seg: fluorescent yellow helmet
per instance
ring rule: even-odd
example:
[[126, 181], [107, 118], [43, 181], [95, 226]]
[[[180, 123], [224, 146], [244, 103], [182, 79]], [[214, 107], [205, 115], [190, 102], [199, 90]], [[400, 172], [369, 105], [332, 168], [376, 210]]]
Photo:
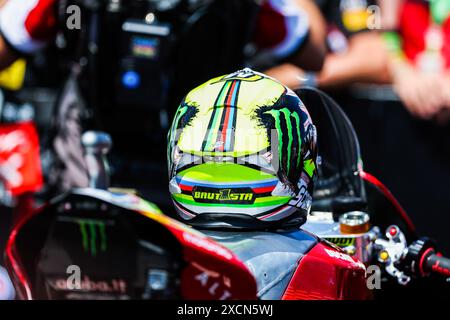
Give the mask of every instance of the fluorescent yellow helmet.
[[272, 78], [245, 68], [240, 71], [213, 79], [191, 91], [184, 99], [176, 112], [168, 138], [169, 189], [178, 214], [194, 226], [205, 227], [258, 229], [285, 225], [301, 225], [311, 207], [313, 184], [316, 174], [316, 131], [308, 112], [296, 94]]

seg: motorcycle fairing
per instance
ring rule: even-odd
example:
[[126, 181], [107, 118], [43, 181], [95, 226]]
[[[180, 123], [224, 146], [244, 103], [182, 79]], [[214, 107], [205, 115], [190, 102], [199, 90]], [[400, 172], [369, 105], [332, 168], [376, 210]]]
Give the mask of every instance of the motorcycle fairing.
[[[13, 280], [17, 287], [19, 297], [23, 299], [36, 299], [36, 291], [34, 287], [36, 280], [36, 265], [25, 267], [32, 264], [29, 258], [25, 264], [23, 260], [28, 255], [30, 250], [35, 251], [34, 258], [39, 257], [45, 246], [45, 239], [37, 240], [32, 228], [39, 225], [39, 233], [45, 235], [49, 233], [51, 227], [56, 219], [64, 215], [55, 209], [69, 203], [72, 208], [76, 208], [76, 202], [85, 200], [108, 204], [120, 209], [108, 217], [113, 219], [116, 215], [128, 222], [140, 221], [139, 225], [150, 223], [158, 227], [149, 230], [145, 235], [146, 240], [159, 240], [151, 237], [169, 233], [172, 239], [179, 245], [181, 253], [180, 270], [181, 284], [179, 290], [180, 296], [185, 299], [254, 299], [256, 295], [256, 284], [252, 275], [245, 266], [231, 251], [216, 243], [204, 235], [162, 214], [156, 206], [143, 200], [136, 196], [123, 193], [113, 193], [105, 191], [89, 189], [78, 189], [55, 199], [38, 211], [19, 222], [12, 232], [6, 250], [6, 263]], [[90, 212], [89, 217], [95, 219], [95, 212]], [[76, 210], [67, 215], [78, 215]], [[130, 232], [126, 237], [133, 237], [134, 233]], [[113, 259], [110, 266], [114, 269]], [[101, 218], [100, 212], [97, 217]]]
[[264, 300], [280, 300], [288, 286], [290, 281], [298, 266], [299, 262], [318, 242], [317, 238], [299, 229], [289, 231], [267, 232], [236, 232], [204, 231], [204, 233], [225, 247], [229, 249], [244, 263], [254, 276], [257, 282], [257, 298]]
[[343, 300], [366, 299], [370, 298], [365, 279], [365, 266], [355, 258], [351, 257], [339, 248], [301, 229], [288, 231], [266, 232], [232, 232], [204, 231], [207, 235], [222, 245], [228, 248], [242, 260], [255, 277], [258, 289], [257, 298], [264, 300]]
[[282, 298], [284, 300], [365, 300], [371, 297], [366, 283], [365, 276], [366, 270], [364, 265], [356, 259], [349, 256], [339, 249], [326, 242], [320, 242], [301, 260], [297, 269], [289, 284], [287, 289]]

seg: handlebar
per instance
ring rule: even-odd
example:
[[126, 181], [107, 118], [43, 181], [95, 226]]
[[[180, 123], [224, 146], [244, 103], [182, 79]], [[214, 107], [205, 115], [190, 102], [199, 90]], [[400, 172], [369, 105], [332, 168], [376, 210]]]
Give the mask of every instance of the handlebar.
[[387, 273], [396, 278], [401, 285], [405, 285], [414, 277], [418, 278], [425, 277], [431, 274], [435, 274], [450, 279], [450, 259], [438, 254], [434, 241], [429, 238], [423, 237], [418, 239], [407, 246], [405, 237], [401, 231], [397, 226], [390, 226], [386, 232], [386, 239], [377, 239], [375, 243], [381, 250], [378, 251], [378, 261], [384, 264]]
[[431, 249], [429, 253], [425, 253], [421, 261], [421, 266], [422, 270], [426, 273], [433, 273], [441, 275], [446, 277], [450, 277], [450, 259], [446, 258], [434, 253]]
[[430, 274], [435, 274], [450, 278], [450, 259], [446, 258], [439, 254], [437, 252], [435, 244], [431, 239], [423, 237], [417, 240], [411, 244], [408, 248], [404, 262], [407, 264], [403, 264], [414, 274], [418, 276], [426, 276]]

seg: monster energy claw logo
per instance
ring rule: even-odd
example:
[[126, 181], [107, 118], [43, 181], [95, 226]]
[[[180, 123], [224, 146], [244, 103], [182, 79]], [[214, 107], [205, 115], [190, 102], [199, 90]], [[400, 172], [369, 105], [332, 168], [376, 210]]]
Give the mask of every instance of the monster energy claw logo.
[[[268, 114], [272, 116], [275, 122], [275, 128], [278, 134], [278, 145], [279, 153], [281, 156], [280, 161], [283, 161], [283, 157], [282, 155], [286, 154], [286, 168], [285, 166], [286, 173], [289, 177], [291, 170], [291, 166], [292, 160], [296, 160], [295, 165], [297, 169], [300, 164], [301, 157], [299, 155], [302, 143], [300, 130], [301, 126], [299, 114], [296, 112], [291, 112], [288, 108], [284, 108], [279, 110], [273, 109], [265, 112], [264, 114]], [[292, 154], [293, 146], [297, 150], [297, 154]], [[293, 132], [293, 121], [295, 124], [296, 131], [297, 132]], [[298, 142], [296, 146], [294, 146], [294, 142]], [[294, 133], [296, 134], [296, 139], [294, 139]], [[287, 142], [286, 139], [286, 135], [283, 133], [287, 133]], [[297, 159], [293, 159], [294, 156]]]
[[84, 251], [89, 253], [93, 256], [97, 256], [98, 248], [101, 252], [105, 252], [107, 249], [107, 237], [106, 233], [105, 222], [98, 220], [91, 220], [85, 219], [77, 221], [79, 225], [82, 238], [82, 246]]

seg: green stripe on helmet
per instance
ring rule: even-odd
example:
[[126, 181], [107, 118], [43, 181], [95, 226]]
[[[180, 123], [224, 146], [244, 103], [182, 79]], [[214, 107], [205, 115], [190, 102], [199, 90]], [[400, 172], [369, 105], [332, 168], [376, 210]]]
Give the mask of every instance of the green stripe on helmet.
[[230, 183], [237, 182], [241, 183], [265, 180], [271, 179], [277, 179], [274, 175], [258, 170], [234, 163], [219, 163], [211, 162], [202, 164], [189, 168], [178, 173], [178, 176], [184, 178], [202, 181], [207, 181], [217, 183], [223, 183], [221, 182]]
[[[286, 155], [287, 160], [286, 167], [286, 174], [289, 176], [291, 170], [292, 150], [292, 146], [294, 141], [293, 130], [292, 117], [296, 122], [297, 134], [299, 147], [297, 151], [298, 152], [300, 151], [301, 147], [300, 118], [296, 111], [292, 111], [286, 108], [278, 110], [274, 109], [265, 112], [265, 114], [270, 114], [274, 118], [275, 124], [275, 129], [277, 130], [278, 136], [279, 146], [278, 146], [280, 158], [280, 163], [282, 163], [283, 155], [284, 154], [283, 149], [284, 145], [283, 141], [284, 135], [283, 129], [281, 125], [281, 112], [284, 116], [287, 134], [288, 139], [286, 149]], [[297, 168], [300, 164], [300, 155], [297, 158]]]
[[278, 147], [280, 158], [280, 163], [281, 161], [282, 156], [283, 140], [283, 134], [281, 126], [280, 115], [280, 111], [278, 110], [271, 110], [264, 113], [270, 114], [274, 119], [275, 121], [275, 127], [277, 131], [278, 135]]
[[[302, 146], [302, 142], [300, 130], [301, 125], [300, 122], [300, 118], [298, 114], [298, 113], [295, 112], [290, 115], [295, 119], [296, 123], [297, 132], [298, 140], [298, 144], [299, 144], [298, 148], [298, 152], [300, 152]], [[297, 158], [297, 167], [300, 166], [301, 157], [299, 155]]]
[[291, 161], [291, 152], [293, 140], [292, 129], [292, 125], [290, 117], [291, 114], [289, 110], [287, 109], [283, 109], [280, 111], [284, 114], [286, 122], [288, 135], [289, 141], [288, 139], [287, 154], [288, 157], [287, 162], [287, 173], [289, 176]]

